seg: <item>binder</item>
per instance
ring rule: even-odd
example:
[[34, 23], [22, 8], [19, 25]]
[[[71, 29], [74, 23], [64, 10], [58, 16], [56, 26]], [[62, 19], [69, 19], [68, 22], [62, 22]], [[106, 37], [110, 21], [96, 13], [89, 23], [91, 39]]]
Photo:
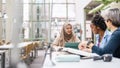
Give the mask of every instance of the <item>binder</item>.
[[70, 48], [78, 49], [79, 42], [67, 42], [66, 44], [65, 42], [65, 47]]

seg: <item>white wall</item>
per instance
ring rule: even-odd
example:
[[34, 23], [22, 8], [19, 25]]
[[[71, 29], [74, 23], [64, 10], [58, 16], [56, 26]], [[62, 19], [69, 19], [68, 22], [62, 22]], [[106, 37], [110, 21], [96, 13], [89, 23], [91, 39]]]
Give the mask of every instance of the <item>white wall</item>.
[[0, 0], [0, 17], [1, 15], [0, 20], [0, 41], [2, 38], [2, 15], [1, 10], [2, 12], [2, 0]]
[[92, 0], [86, 0], [88, 1], [84, 0], [76, 0], [76, 22], [81, 24], [81, 27], [83, 32], [82, 33], [82, 40], [85, 40], [85, 34], [86, 36], [85, 29], [85, 14], [84, 10], [85, 6], [89, 4]]

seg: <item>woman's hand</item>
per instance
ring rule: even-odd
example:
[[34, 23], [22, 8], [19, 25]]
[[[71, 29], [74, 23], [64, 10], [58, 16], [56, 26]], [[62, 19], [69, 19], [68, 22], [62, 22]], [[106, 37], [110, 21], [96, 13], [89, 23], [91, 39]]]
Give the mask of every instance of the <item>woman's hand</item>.
[[78, 47], [80, 50], [87, 52], [92, 52], [91, 48], [87, 48], [88, 45], [86, 44], [89, 42], [86, 41], [84, 41], [80, 43]]
[[81, 51], [82, 50], [86, 49], [87, 43], [87, 41], [84, 41], [80, 43], [78, 47]]

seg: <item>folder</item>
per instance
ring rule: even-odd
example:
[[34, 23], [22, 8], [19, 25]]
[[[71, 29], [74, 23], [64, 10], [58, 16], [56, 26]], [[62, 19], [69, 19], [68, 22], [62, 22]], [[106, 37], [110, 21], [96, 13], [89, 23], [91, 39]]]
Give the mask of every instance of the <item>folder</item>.
[[65, 42], [65, 47], [70, 48], [78, 49], [79, 42], [67, 42], [66, 44]]

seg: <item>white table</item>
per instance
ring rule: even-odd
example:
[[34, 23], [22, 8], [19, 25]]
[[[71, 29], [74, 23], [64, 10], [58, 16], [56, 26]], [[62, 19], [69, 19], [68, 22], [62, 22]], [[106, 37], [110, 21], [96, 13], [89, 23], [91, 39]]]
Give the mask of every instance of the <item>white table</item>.
[[29, 45], [30, 44], [34, 43], [32, 42], [23, 42], [18, 44], [18, 48], [22, 48]]
[[[43, 65], [43, 68], [120, 68], [120, 59], [116, 58], [112, 58], [114, 59], [110, 62], [103, 62], [103, 60], [93, 61], [93, 59], [83, 59], [85, 60], [82, 59], [78, 62], [55, 62], [55, 65], [51, 65], [53, 64], [51, 63], [49, 55], [47, 55]], [[53, 61], [54, 61], [54, 60], [53, 59]]]
[[[9, 49], [14, 48], [14, 45], [12, 44], [8, 44], [10, 45], [3, 44], [5, 45], [1, 45], [0, 48], [1, 49], [5, 50], [3, 49]], [[20, 44], [16, 45], [18, 48], [22, 48], [26, 46], [29, 46], [27, 45], [33, 43], [31, 42], [21, 42], [23, 43], [18, 43]]]
[[11, 44], [8, 45], [4, 44], [5, 45], [1, 45], [0, 48], [1, 49], [8, 49], [13, 48], [13, 45]]
[[[3, 44], [5, 45], [1, 45], [0, 48], [0, 53], [4, 51], [4, 50], [8, 50], [7, 58], [8, 56], [8, 58], [6, 59], [10, 60], [8, 61], [8, 65], [10, 65], [11, 61], [11, 49], [15, 47], [13, 44], [8, 44], [10, 45]], [[16, 44], [16, 48], [22, 48], [20, 49], [25, 48], [23, 47], [28, 46], [28, 44], [32, 44], [32, 42], [22, 42], [23, 43], [19, 43], [17, 46]], [[1, 63], [2, 67], [0, 67], [1, 68], [5, 68], [5, 60], [6, 58], [4, 56], [5, 56], [7, 55], [3, 54], [2, 58], [5, 58], [3, 59], [2, 60], [2, 65]], [[21, 51], [22, 51], [23, 50], [21, 50]]]

